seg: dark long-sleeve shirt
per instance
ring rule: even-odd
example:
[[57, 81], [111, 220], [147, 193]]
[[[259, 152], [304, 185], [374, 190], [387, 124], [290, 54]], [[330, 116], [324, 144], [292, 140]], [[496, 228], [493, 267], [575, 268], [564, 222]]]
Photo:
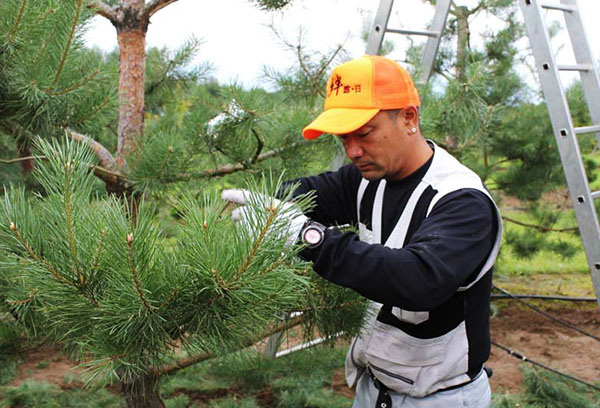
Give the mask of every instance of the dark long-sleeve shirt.
[[[462, 321], [466, 321], [470, 347], [470, 367], [477, 371], [489, 355], [489, 302], [491, 287], [491, 271], [468, 290], [463, 292], [456, 289], [473, 281], [485, 262], [495, 241], [497, 229], [496, 211], [492, 202], [483, 192], [473, 189], [461, 189], [448, 194], [436, 203], [427, 217], [427, 209], [436, 191], [428, 187], [419, 200], [410, 224], [403, 248], [390, 248], [380, 244], [370, 244], [360, 241], [358, 235], [352, 232], [342, 232], [336, 228], [328, 229], [323, 244], [316, 249], [306, 249], [300, 254], [303, 258], [313, 261], [315, 271], [329, 281], [354, 290], [371, 300], [384, 304], [377, 320], [397, 327], [415, 337], [428, 338], [440, 336], [455, 327]], [[327, 226], [350, 224], [357, 225], [357, 194], [361, 179], [359, 171], [351, 164], [337, 171], [300, 179], [296, 194], [316, 190], [316, 206], [307, 216]], [[429, 168], [431, 159], [414, 173], [399, 181], [388, 181], [385, 189], [382, 214], [382, 243], [386, 240], [394, 228], [411, 194]], [[371, 229], [374, 197], [379, 182], [370, 182], [361, 201], [360, 222]], [[391, 312], [393, 305], [411, 311], [430, 311], [430, 319], [421, 324], [415, 325], [398, 320]]]

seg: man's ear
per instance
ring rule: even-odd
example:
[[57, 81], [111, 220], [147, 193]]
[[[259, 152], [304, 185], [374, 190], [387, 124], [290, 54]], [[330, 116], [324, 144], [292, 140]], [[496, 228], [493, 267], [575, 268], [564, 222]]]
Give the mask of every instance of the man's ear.
[[418, 123], [418, 112], [416, 107], [412, 105], [409, 106], [402, 110], [403, 114], [403, 117], [404, 125], [408, 127], [413, 126], [413, 127], [417, 127]]

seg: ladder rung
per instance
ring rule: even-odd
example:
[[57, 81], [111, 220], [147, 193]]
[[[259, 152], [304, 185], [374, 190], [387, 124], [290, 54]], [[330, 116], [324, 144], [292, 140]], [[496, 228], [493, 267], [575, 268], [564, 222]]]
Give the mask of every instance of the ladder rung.
[[576, 134], [580, 134], [593, 133], [600, 132], [600, 125], [596, 125], [592, 126], [578, 127], [574, 129], [575, 133]]
[[600, 198], [600, 191], [594, 191], [596, 192], [591, 192], [591, 195], [592, 199], [596, 200], [596, 199]]
[[562, 5], [546, 3], [540, 3], [541, 7], [547, 9], [559, 10], [561, 11], [568, 12], [572, 12], [576, 10], [575, 6], [566, 5]]
[[419, 35], [431, 37], [438, 37], [440, 34], [440, 32], [424, 30], [415, 30], [395, 29], [387, 29], [386, 32], [388, 32], [400, 34], [415, 35]]
[[562, 71], [577, 71], [586, 72], [590, 71], [593, 67], [589, 64], [579, 64], [577, 65], [558, 65], [558, 69]]

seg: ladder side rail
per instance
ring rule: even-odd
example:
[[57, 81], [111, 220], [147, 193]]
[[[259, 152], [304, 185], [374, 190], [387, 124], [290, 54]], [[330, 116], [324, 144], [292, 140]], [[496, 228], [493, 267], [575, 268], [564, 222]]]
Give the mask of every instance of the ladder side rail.
[[583, 162], [564, 91], [560, 79], [559, 74], [551, 48], [549, 36], [545, 26], [540, 5], [536, 0], [519, 0], [537, 67], [539, 76], [552, 124], [557, 145], [560, 155], [568, 186], [573, 200], [575, 212], [587, 259], [593, 279], [594, 290], [600, 306], [600, 227]]
[[[592, 125], [600, 125], [600, 80], [598, 72], [598, 67], [591, 52], [591, 49], [581, 17], [580, 9], [578, 8], [577, 0], [561, 0], [562, 4], [573, 6], [574, 10], [571, 12], [565, 12], [564, 15], [567, 28], [577, 63], [581, 65], [586, 65], [590, 66], [590, 70], [580, 72], [582, 86], [592, 122]], [[596, 132], [596, 141], [600, 147], [600, 132]]]
[[371, 55], [378, 55], [382, 45], [393, 5], [394, 0], [381, 0], [376, 15], [373, 25], [368, 37], [366, 50], [366, 54]]
[[434, 16], [431, 25], [430, 30], [438, 34], [434, 37], [429, 36], [421, 55], [419, 76], [416, 82], [420, 85], [426, 85], [432, 73], [435, 60], [443, 34], [452, 1], [453, 0], [438, 0], [436, 6]]

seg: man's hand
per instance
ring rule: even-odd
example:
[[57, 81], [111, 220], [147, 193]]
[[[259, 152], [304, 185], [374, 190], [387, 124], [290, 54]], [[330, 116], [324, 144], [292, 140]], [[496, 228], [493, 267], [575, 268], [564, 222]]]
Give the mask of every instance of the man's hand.
[[277, 211], [276, 219], [279, 221], [284, 221], [285, 225], [281, 228], [279, 233], [287, 235], [286, 246], [293, 244], [297, 239], [303, 226], [308, 219], [294, 204], [282, 201], [272, 197], [242, 189], [229, 189], [222, 192], [221, 196], [222, 200], [241, 205], [232, 212], [232, 219], [239, 225], [241, 225], [253, 234], [258, 221], [258, 215], [246, 204], [252, 204], [252, 208], [261, 207], [266, 211], [269, 209]]

